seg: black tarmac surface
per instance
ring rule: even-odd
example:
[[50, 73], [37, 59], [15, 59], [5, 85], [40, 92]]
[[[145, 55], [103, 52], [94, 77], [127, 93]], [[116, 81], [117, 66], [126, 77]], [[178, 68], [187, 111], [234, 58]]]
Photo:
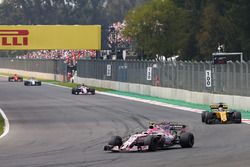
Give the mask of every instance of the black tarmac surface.
[[[10, 122], [10, 132], [0, 142], [0, 167], [161, 167], [165, 166], [180, 167], [200, 167], [204, 166], [209, 167], [248, 167], [250, 163], [250, 125], [243, 124], [217, 125], [205, 125], [201, 123], [201, 119], [199, 114], [137, 102], [129, 101], [124, 99], [101, 95], [94, 95], [79, 96], [71, 95], [71, 90], [47, 85], [43, 85], [40, 87], [26, 87], [21, 83], [9, 83], [6, 78], [0, 78], [0, 107], [6, 114]], [[112, 135], [126, 136], [133, 132], [143, 130], [148, 126], [148, 122], [159, 120], [181, 121], [189, 126], [189, 130], [194, 133], [195, 139], [194, 147], [190, 149], [181, 149], [177, 148], [154, 152], [136, 153], [109, 153], [103, 151], [103, 147]]]

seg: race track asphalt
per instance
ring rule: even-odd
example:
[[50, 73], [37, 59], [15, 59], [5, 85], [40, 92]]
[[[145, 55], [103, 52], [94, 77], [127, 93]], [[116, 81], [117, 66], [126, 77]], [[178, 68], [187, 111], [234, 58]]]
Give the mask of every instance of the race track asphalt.
[[[0, 140], [0, 167], [161, 167], [165, 166], [180, 167], [200, 167], [204, 166], [209, 167], [248, 167], [250, 163], [250, 125], [244, 124], [216, 125], [205, 125], [201, 123], [200, 114], [152, 105], [98, 94], [85, 96], [79, 96], [71, 95], [70, 90], [62, 88], [46, 85], [39, 87], [26, 87], [21, 83], [9, 83], [6, 78], [0, 78], [0, 107], [6, 114], [10, 122], [10, 131], [7, 136]], [[148, 121], [158, 121], [163, 120], [180, 121], [188, 125], [190, 131], [194, 133], [195, 139], [195, 144], [193, 148], [189, 149], [181, 149], [177, 148], [154, 152], [136, 153], [109, 153], [103, 151], [103, 147], [112, 135], [126, 136], [133, 132], [141, 130], [148, 126]]]

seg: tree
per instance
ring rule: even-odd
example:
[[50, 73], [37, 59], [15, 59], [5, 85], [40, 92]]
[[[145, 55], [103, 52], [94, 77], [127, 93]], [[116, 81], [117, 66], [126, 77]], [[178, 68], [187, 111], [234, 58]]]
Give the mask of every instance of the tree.
[[236, 44], [234, 49], [238, 51], [242, 51], [244, 55], [245, 60], [250, 60], [250, 21], [249, 23], [250, 17], [250, 5], [249, 1], [245, 0], [232, 0], [231, 8], [230, 9], [228, 13], [230, 16], [231, 21], [235, 26], [236, 31], [235, 36], [236, 37], [232, 40], [238, 44]]
[[225, 52], [226, 51], [235, 51], [238, 45], [237, 36], [237, 29], [235, 24], [233, 24], [229, 11], [232, 4], [228, 2], [230, 1], [226, 2], [219, 0], [221, 1], [214, 1], [206, 4], [205, 8], [203, 9], [200, 22], [201, 26], [199, 32], [197, 32], [197, 40], [198, 44], [197, 47], [199, 48], [200, 58], [198, 59], [206, 60], [210, 60], [211, 58], [211, 54], [216, 51], [219, 44], [224, 44], [226, 48]]
[[152, 0], [144, 5], [139, 7], [134, 10], [130, 11], [126, 18], [126, 22], [127, 26], [125, 29], [125, 35], [135, 40], [139, 48], [143, 49], [148, 59], [149, 58], [154, 58], [156, 54], [164, 55], [170, 57], [176, 54], [182, 54], [185, 47], [186, 39], [187, 41], [189, 33], [188, 31], [189, 27], [189, 23], [188, 14], [183, 10], [179, 8], [170, 0], [164, 0], [160, 1], [156, 0]]

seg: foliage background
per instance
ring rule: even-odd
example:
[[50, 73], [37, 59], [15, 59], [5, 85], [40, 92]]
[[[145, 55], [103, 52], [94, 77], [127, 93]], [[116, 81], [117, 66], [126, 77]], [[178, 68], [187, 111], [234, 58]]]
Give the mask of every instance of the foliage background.
[[[137, 42], [139, 47], [145, 51], [147, 57], [157, 54], [162, 54], [168, 57], [177, 54], [179, 54], [183, 60], [211, 60], [211, 54], [216, 51], [219, 44], [225, 46], [225, 52], [243, 52], [245, 60], [250, 60], [250, 3], [246, 0], [198, 0], [152, 0], [135, 9], [130, 11], [126, 18], [128, 26], [125, 32], [128, 36], [133, 37]], [[158, 27], [158, 29], [151, 29], [158, 24], [156, 21], [160, 22], [160, 24], [163, 30]]]
[[[250, 60], [250, 4], [248, 0], [154, 0], [59, 0], [4, 0], [0, 5], [0, 25], [13, 24], [31, 25], [44, 24], [67, 24], [71, 25], [78, 24], [101, 24], [103, 28], [103, 35], [102, 39], [103, 49], [107, 49], [107, 44], [108, 26], [115, 22], [126, 20], [127, 25], [124, 34], [132, 40], [135, 48], [143, 53], [144, 58], [154, 58], [156, 54], [163, 55], [170, 57], [178, 54], [182, 60], [211, 60], [211, 53], [216, 51], [218, 44], [224, 44], [226, 52], [243, 51], [245, 60]], [[11, 54], [16, 54], [16, 51], [12, 51]]]

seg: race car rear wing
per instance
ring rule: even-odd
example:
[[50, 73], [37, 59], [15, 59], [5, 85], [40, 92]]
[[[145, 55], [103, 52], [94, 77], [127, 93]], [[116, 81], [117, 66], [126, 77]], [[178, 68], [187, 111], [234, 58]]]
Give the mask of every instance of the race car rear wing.
[[223, 109], [227, 110], [228, 108], [229, 107], [225, 104], [212, 104], [214, 105], [210, 105], [210, 109], [213, 109], [211, 110], [216, 109], [218, 109], [221, 105]]
[[181, 130], [187, 127], [185, 126], [187, 125], [171, 125], [170, 128], [172, 130]]
[[173, 130], [178, 130], [176, 131], [181, 130], [187, 127], [187, 126], [178, 122], [173, 122], [161, 121], [163, 122], [155, 123], [153, 124], [160, 125], [164, 125], [162, 126], [166, 125], [170, 126], [170, 129]]

